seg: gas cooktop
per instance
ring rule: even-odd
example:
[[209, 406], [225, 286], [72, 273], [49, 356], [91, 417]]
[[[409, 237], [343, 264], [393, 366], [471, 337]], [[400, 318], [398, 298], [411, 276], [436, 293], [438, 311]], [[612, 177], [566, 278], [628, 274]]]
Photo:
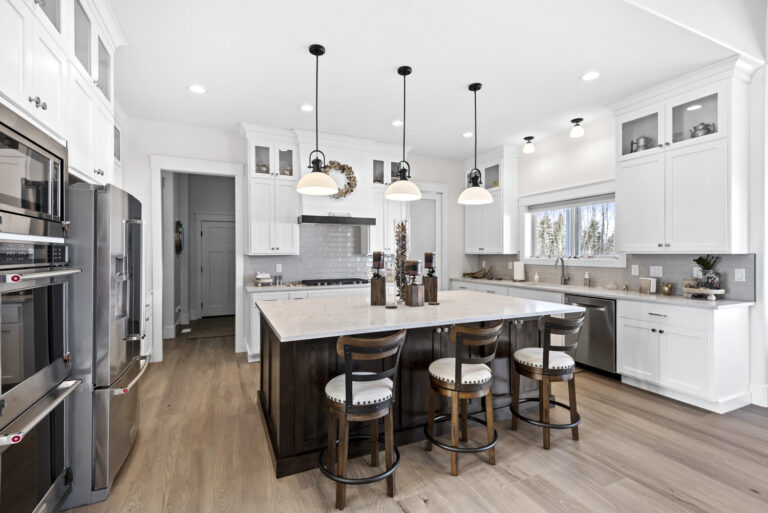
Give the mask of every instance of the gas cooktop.
[[302, 280], [301, 283], [304, 286], [320, 286], [343, 285], [364, 284], [369, 283], [369, 279], [355, 278], [324, 278], [322, 279], [312, 279]]

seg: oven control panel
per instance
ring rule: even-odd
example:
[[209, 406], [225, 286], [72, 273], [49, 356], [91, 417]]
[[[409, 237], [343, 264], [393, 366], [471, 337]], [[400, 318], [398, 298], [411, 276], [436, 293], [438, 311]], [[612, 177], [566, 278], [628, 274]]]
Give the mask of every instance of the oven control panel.
[[50, 267], [67, 265], [69, 262], [68, 246], [64, 244], [30, 243], [12, 242], [2, 242], [0, 245], [0, 269], [8, 269], [32, 267]]

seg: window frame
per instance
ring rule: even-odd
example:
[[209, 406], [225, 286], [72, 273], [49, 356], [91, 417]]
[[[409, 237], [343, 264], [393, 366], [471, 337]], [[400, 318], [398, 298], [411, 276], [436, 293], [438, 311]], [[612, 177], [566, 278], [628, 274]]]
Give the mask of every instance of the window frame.
[[[534, 194], [521, 196], [519, 202], [520, 235], [521, 259], [527, 265], [553, 265], [558, 258], [536, 258], [532, 256], [535, 245], [535, 213], [528, 211], [531, 206], [570, 202], [585, 201], [602, 196], [615, 195], [615, 180], [608, 180], [590, 184]], [[603, 267], [626, 268], [626, 253], [617, 251], [616, 258], [584, 258], [566, 257], [565, 261], [567, 266], [586, 267]], [[574, 220], [569, 227], [568, 239], [573, 241], [574, 247], [577, 251], [578, 241], [578, 220]]]

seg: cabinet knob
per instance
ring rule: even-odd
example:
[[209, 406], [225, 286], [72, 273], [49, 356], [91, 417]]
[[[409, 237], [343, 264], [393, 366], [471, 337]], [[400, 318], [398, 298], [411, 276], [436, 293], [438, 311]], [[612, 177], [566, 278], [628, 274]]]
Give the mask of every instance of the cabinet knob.
[[656, 328], [652, 328], [651, 330], [654, 334], [655, 332], [656, 334], [657, 330]]
[[47, 110], [47, 104], [46, 102], [42, 102], [40, 105], [40, 108], [44, 109], [42, 110]]
[[663, 148], [663, 144], [658, 144], [658, 148]]
[[665, 243], [664, 246], [666, 247], [670, 247], [671, 244], [669, 243]]
[[485, 248], [479, 247], [481, 248], [477, 248], [481, 251], [484, 251]]
[[663, 247], [663, 244], [662, 243], [658, 243], [658, 247]]
[[662, 329], [660, 329], [659, 332], [660, 334], [664, 334], [664, 330]]
[[29, 96], [28, 98], [28, 102], [36, 104], [34, 105], [39, 108], [41, 104], [41, 100], [39, 96]]
[[670, 143], [669, 142], [665, 142], [664, 145], [668, 147], [669, 145], [670, 147]]

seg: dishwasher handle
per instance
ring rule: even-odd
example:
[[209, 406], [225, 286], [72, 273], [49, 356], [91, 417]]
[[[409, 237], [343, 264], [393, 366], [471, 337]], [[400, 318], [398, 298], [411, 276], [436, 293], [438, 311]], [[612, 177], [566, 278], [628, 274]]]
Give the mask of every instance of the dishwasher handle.
[[566, 304], [568, 304], [572, 306], [582, 307], [588, 309], [605, 312], [606, 311], [606, 307], [604, 306], [594, 305], [582, 303], [574, 302], [570, 302], [566, 300]]

